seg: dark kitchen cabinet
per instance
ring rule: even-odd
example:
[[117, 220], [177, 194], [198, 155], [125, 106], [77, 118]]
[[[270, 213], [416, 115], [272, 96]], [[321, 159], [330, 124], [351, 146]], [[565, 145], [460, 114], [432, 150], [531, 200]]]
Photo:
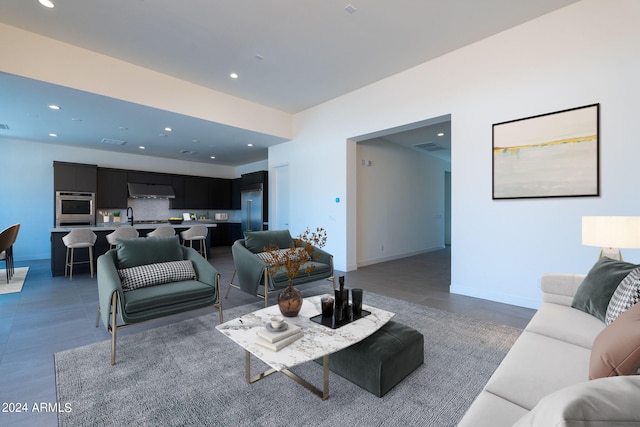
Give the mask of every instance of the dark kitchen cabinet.
[[266, 187], [268, 182], [268, 172], [266, 171], [251, 172], [253, 173], [243, 174], [241, 177], [241, 190], [253, 188], [257, 184], [263, 184], [263, 187]]
[[230, 238], [229, 241], [229, 245], [232, 245], [235, 241], [243, 238], [241, 223], [229, 223], [229, 234]]
[[209, 201], [209, 178], [204, 177], [186, 176], [184, 178], [184, 209], [208, 209]]
[[87, 192], [95, 193], [97, 190], [97, 165], [93, 165], [53, 161], [54, 173], [54, 191], [64, 191]]
[[231, 209], [231, 180], [219, 178], [210, 178], [209, 185], [210, 183], [209, 206], [210, 209], [222, 209], [226, 210]]
[[211, 240], [211, 246], [230, 246], [237, 240], [242, 238], [241, 225], [240, 223], [217, 223], [215, 228], [210, 228]]
[[149, 184], [164, 185], [172, 185], [172, 175], [168, 174], [152, 172], [132, 171], [128, 171], [128, 182], [135, 183]]
[[170, 200], [170, 205], [171, 209], [182, 209], [186, 208], [185, 202], [184, 185], [184, 176], [178, 175], [173, 175], [171, 178], [171, 184], [174, 190], [175, 198]]
[[[215, 178], [196, 176], [168, 174], [151, 172], [95, 167], [97, 178], [97, 192], [97, 208], [121, 208], [127, 206], [128, 192], [127, 183], [137, 183], [161, 185], [169, 185], [174, 189], [175, 198], [170, 200], [170, 209], [208, 210], [215, 209], [223, 210], [240, 209], [240, 198], [241, 178], [235, 179]], [[75, 169], [70, 173], [64, 168], [64, 184], [70, 180], [77, 181], [79, 174]], [[71, 191], [82, 191], [78, 190], [66, 188]], [[56, 166], [61, 162], [53, 162]], [[57, 182], [63, 182], [61, 177]], [[74, 176], [68, 179], [67, 176]]]
[[123, 170], [103, 168], [99, 168], [97, 174], [97, 208], [104, 209], [122, 208], [127, 207], [128, 190], [127, 187], [127, 171]]
[[226, 224], [216, 224], [216, 226], [209, 228], [209, 235], [211, 238], [211, 247], [220, 246], [226, 246], [225, 241], [226, 240], [224, 234], [225, 234], [224, 225]]
[[241, 210], [241, 178], [238, 178], [231, 180], [231, 209], [236, 210]]

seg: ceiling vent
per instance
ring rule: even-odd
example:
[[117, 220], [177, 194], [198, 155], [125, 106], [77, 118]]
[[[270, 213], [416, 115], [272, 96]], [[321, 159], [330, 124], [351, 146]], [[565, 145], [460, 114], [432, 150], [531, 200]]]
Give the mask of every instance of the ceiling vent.
[[417, 144], [413, 146], [422, 150], [431, 152], [434, 151], [444, 150], [444, 147], [432, 142], [426, 142], [428, 143]]
[[104, 137], [101, 141], [101, 143], [115, 145], [123, 145], [127, 142], [126, 141], [113, 139], [105, 138]]
[[9, 126], [6, 124], [0, 124], [0, 130], [9, 130]]

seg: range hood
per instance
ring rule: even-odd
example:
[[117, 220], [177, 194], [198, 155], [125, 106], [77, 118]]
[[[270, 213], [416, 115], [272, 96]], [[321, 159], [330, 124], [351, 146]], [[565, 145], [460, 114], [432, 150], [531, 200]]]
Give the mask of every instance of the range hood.
[[171, 185], [150, 184], [132, 183], [128, 183], [128, 187], [129, 197], [134, 198], [170, 199], [175, 199], [175, 194]]

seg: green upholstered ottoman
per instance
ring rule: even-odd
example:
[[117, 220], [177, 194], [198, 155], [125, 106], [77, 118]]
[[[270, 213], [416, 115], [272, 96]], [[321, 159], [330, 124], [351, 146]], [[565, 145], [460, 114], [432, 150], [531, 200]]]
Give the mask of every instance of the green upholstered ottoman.
[[410, 327], [393, 321], [389, 321], [371, 336], [347, 348], [333, 354], [329, 358], [329, 366], [332, 371], [377, 396], [382, 397], [424, 362], [424, 338], [422, 334]]

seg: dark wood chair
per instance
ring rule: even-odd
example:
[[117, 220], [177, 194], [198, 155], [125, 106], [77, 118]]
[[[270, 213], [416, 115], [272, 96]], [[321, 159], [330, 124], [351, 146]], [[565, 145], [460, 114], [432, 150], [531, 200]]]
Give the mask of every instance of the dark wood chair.
[[5, 261], [6, 278], [8, 284], [9, 283], [14, 273], [13, 245], [16, 241], [20, 225], [21, 224], [15, 224], [0, 232], [0, 259]]

